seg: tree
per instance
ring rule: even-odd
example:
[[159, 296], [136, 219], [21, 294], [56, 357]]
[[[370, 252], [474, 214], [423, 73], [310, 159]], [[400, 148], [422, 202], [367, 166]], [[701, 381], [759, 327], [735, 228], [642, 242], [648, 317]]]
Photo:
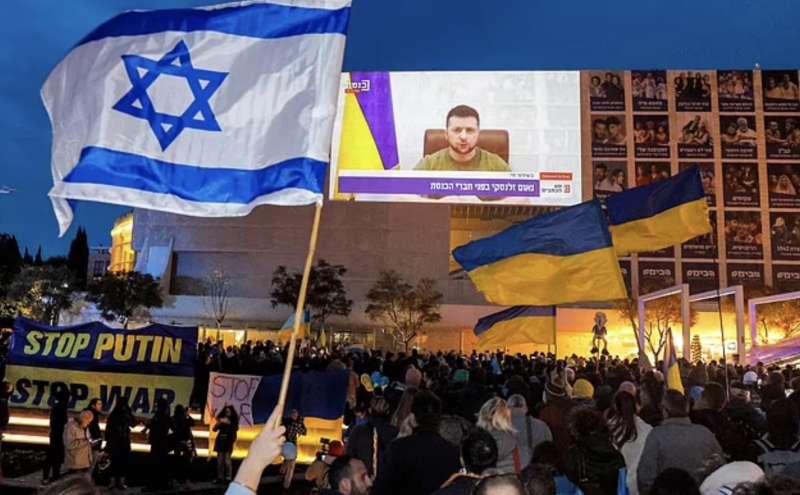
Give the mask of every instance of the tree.
[[[321, 258], [311, 270], [306, 298], [306, 308], [310, 311], [312, 320], [318, 322], [320, 328], [324, 328], [328, 318], [333, 315], [348, 316], [351, 312], [353, 301], [347, 298], [347, 293], [341, 278], [346, 274], [347, 270], [344, 266], [331, 264]], [[273, 273], [272, 288], [270, 295], [272, 306], [286, 305], [295, 310], [302, 280], [302, 272], [289, 272], [285, 266], [278, 266]]]
[[149, 316], [149, 309], [162, 307], [164, 303], [158, 282], [150, 275], [137, 272], [115, 274], [109, 272], [102, 277], [89, 283], [87, 289], [87, 300], [95, 304], [100, 311], [102, 318], [108, 321], [116, 321], [123, 324], [126, 330], [131, 317], [145, 318]]
[[378, 279], [369, 290], [366, 296], [369, 302], [365, 311], [370, 320], [386, 325], [395, 338], [401, 340], [407, 352], [409, 343], [414, 339], [425, 324], [434, 323], [442, 320], [439, 310], [443, 296], [436, 288], [435, 280], [428, 278], [419, 279], [415, 287], [407, 282], [395, 271], [390, 270], [381, 272]]
[[702, 361], [702, 345], [699, 334], [695, 334], [692, 338], [691, 343], [691, 361], [696, 364], [698, 361]]
[[210, 316], [215, 322], [218, 330], [221, 327], [227, 315], [230, 305], [230, 292], [231, 284], [230, 277], [223, 271], [219, 270], [215, 270], [207, 276], [204, 285], [204, 291], [205, 295], [204, 302], [206, 309]]
[[39, 246], [36, 254], [34, 260], [33, 264], [36, 266], [41, 266], [43, 265], [42, 252], [41, 246]]
[[[666, 343], [667, 329], [682, 323], [680, 296], [676, 294], [647, 302], [645, 306], [645, 345], [657, 363]], [[616, 305], [620, 316], [629, 320], [638, 342], [638, 297], [632, 294], [629, 299], [621, 301]], [[671, 280], [661, 281], [657, 288], [649, 284], [643, 285], [640, 289], [641, 293], [646, 294], [663, 287], [665, 283], [669, 286], [674, 284]], [[697, 311], [690, 308], [690, 325], [696, 324], [698, 316]]]
[[23, 263], [19, 250], [19, 246], [15, 237], [8, 234], [0, 234], [0, 297], [4, 296], [9, 286], [20, 271]]
[[40, 266], [28, 266], [23, 268], [11, 285], [8, 292], [8, 299], [14, 303], [20, 315], [52, 325], [58, 324], [59, 315], [61, 311], [70, 309], [74, 303], [76, 287], [71, 271], [64, 267]]
[[87, 277], [89, 256], [89, 251], [88, 238], [85, 230], [81, 226], [78, 230], [75, 237], [71, 243], [67, 258], [67, 264], [74, 275], [79, 288], [85, 289], [87, 281]]
[[24, 253], [23, 260], [23, 264], [26, 265], [32, 265], [33, 263], [33, 258], [30, 254], [27, 247], [26, 246]]

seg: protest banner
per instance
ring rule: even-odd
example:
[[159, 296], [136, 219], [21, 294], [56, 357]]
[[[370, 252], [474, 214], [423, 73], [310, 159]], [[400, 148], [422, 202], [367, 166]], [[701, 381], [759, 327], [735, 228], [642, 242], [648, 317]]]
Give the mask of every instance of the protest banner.
[[98, 322], [66, 327], [52, 327], [19, 317], [15, 322], [6, 375], [14, 390], [9, 405], [16, 407], [46, 409], [51, 407], [51, 394], [60, 387], [65, 387], [71, 392], [70, 409], [83, 409], [93, 397], [100, 398], [107, 410], [119, 400], [127, 401], [135, 415], [150, 415], [157, 399], [163, 398], [172, 406], [179, 404], [188, 405], [192, 388], [197, 344], [197, 327], [179, 327], [155, 324], [132, 330], [115, 329]]

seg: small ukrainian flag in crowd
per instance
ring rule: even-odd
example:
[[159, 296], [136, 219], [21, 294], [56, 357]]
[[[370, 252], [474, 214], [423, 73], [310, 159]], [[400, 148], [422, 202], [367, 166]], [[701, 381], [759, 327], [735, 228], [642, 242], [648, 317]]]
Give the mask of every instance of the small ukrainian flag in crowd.
[[493, 236], [472, 242], [453, 250], [453, 257], [467, 272], [478, 289], [494, 304], [511, 306], [522, 305], [543, 306], [568, 303], [625, 299], [627, 294], [606, 221], [599, 202], [595, 200], [536, 217]]
[[667, 332], [665, 348], [664, 371], [663, 371], [666, 383], [668, 389], [673, 389], [684, 393], [684, 388], [681, 380], [680, 367], [676, 355], [675, 347], [671, 327]]
[[199, 8], [125, 12], [105, 22], [80, 41], [51, 72], [41, 91], [53, 128], [52, 169], [54, 184], [50, 194], [62, 236], [72, 221], [72, 200], [97, 201], [203, 217], [246, 216], [256, 205], [303, 205], [322, 201], [350, 9], [350, 0], [297, 0], [278, 2], [254, 1]]
[[707, 203], [698, 167], [692, 167], [669, 179], [645, 186], [635, 188], [610, 196], [606, 201], [613, 244], [618, 255], [623, 256], [633, 253], [649, 252], [680, 244], [695, 237], [709, 233], [712, 229], [709, 219]]
[[556, 306], [515, 306], [479, 319], [474, 328], [474, 334], [479, 338], [478, 347], [484, 349], [503, 348], [510, 345], [531, 343], [549, 345], [555, 344]]

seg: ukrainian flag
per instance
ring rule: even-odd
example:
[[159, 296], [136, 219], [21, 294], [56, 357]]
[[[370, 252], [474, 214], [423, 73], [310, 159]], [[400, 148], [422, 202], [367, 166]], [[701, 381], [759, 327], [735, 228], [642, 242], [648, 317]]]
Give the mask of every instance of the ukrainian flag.
[[679, 364], [676, 355], [671, 327], [667, 331], [665, 350], [665, 356], [663, 370], [667, 388], [676, 390], [685, 393], [681, 378]]
[[474, 333], [479, 338], [478, 347], [483, 349], [501, 348], [517, 344], [542, 344], [551, 345], [555, 344], [556, 312], [556, 306], [515, 306], [479, 319], [474, 328]]
[[[279, 340], [282, 342], [288, 342], [294, 327], [295, 317], [295, 313], [293, 311], [282, 326], [279, 332]], [[303, 313], [303, 320], [299, 326], [297, 338], [300, 339], [308, 338], [310, 323], [310, 312], [307, 308]]]
[[474, 283], [491, 303], [507, 306], [528, 305], [543, 306], [567, 303], [626, 299], [626, 291], [605, 218], [599, 202], [595, 200], [559, 210], [511, 227], [491, 237], [472, 242], [453, 251], [454, 258], [469, 274]]
[[699, 168], [695, 166], [669, 179], [653, 184], [636, 188], [610, 196], [606, 201], [613, 244], [618, 255], [623, 256], [633, 253], [653, 251], [682, 243], [695, 237], [709, 233], [712, 229], [709, 219], [707, 203], [701, 181]]

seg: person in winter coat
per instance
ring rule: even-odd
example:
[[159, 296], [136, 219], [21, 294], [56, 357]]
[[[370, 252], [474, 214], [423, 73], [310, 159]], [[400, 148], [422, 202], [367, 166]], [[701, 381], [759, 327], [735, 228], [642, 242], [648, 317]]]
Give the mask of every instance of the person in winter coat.
[[479, 428], [465, 438], [460, 449], [463, 469], [453, 474], [433, 495], [470, 495], [478, 482], [485, 473], [496, 467], [498, 455], [496, 442], [490, 433]]
[[646, 440], [653, 428], [637, 415], [639, 405], [635, 396], [628, 392], [621, 390], [615, 394], [613, 406], [608, 413], [608, 423], [613, 444], [621, 453], [625, 461], [627, 472], [626, 482], [630, 495], [638, 495], [637, 474], [638, 466]]
[[87, 434], [87, 430], [93, 419], [93, 415], [90, 411], [84, 410], [74, 417], [67, 425], [64, 432], [65, 458], [65, 467], [69, 473], [84, 472], [89, 470], [92, 466], [94, 458], [91, 441]]
[[612, 443], [609, 431], [603, 418], [597, 410], [591, 407], [579, 406], [571, 410], [569, 422], [570, 431], [576, 443], [568, 450], [564, 465], [564, 471], [568, 478], [581, 489], [585, 495], [613, 495], [617, 493], [618, 482], [621, 469], [625, 467], [625, 461], [622, 455], [617, 451]]
[[224, 407], [217, 416], [213, 430], [218, 432], [214, 445], [214, 449], [217, 454], [217, 478], [215, 483], [220, 484], [229, 482], [232, 475], [232, 462], [231, 458], [237, 437], [238, 430], [239, 426], [238, 415], [233, 407], [229, 405]]
[[379, 471], [375, 482], [374, 493], [382, 495], [400, 495], [429, 494], [441, 486], [451, 474], [457, 471], [460, 465], [458, 448], [452, 445], [439, 435], [438, 430], [442, 408], [440, 400], [433, 394], [427, 391], [420, 391], [415, 395], [411, 410], [416, 425], [411, 436], [397, 439], [390, 444], [386, 457], [385, 468]]
[[399, 430], [389, 422], [389, 403], [384, 397], [376, 396], [371, 401], [369, 409], [369, 415], [365, 424], [354, 426], [346, 443], [346, 451], [347, 455], [361, 460], [367, 468], [369, 475], [373, 477], [381, 470], [389, 444], [395, 439]]
[[194, 423], [194, 419], [189, 415], [187, 410], [181, 405], [176, 405], [174, 411], [173, 419], [174, 429], [173, 440], [175, 464], [175, 477], [179, 484], [184, 484], [188, 482], [189, 478], [189, 473], [192, 459], [195, 455], [195, 448], [192, 430]]
[[150, 463], [150, 488], [157, 490], [169, 488], [171, 484], [171, 472], [169, 464], [170, 434], [175, 431], [170, 413], [168, 401], [160, 397], [156, 402], [154, 415], [146, 425], [150, 447], [149, 459]]
[[108, 418], [105, 431], [106, 441], [105, 449], [111, 459], [110, 471], [112, 486], [123, 490], [127, 489], [125, 479], [131, 454], [131, 430], [137, 423], [127, 403], [122, 401], [116, 403]]
[[561, 375], [550, 379], [545, 385], [545, 390], [544, 395], [545, 405], [539, 413], [539, 419], [545, 422], [548, 426], [553, 437], [553, 441], [558, 451], [559, 455], [562, 460], [573, 443], [573, 440], [569, 432], [567, 421], [568, 416], [575, 403], [571, 400], [566, 391], [566, 381]]
[[692, 424], [688, 416], [689, 412], [688, 400], [680, 391], [670, 389], [664, 394], [663, 409], [667, 417], [650, 432], [641, 455], [637, 472], [639, 492], [643, 494], [649, 493], [657, 476], [663, 471], [669, 468], [676, 468], [686, 471], [694, 478], [696, 483], [701, 482], [707, 470], [706, 464], [709, 460], [723, 456], [722, 450], [713, 433], [704, 426]]
[[520, 450], [518, 446], [511, 418], [511, 412], [505, 400], [496, 397], [487, 401], [481, 408], [478, 415], [477, 426], [489, 432], [495, 440], [498, 452], [497, 471], [503, 474], [520, 473], [522, 469], [522, 462]]
[[102, 444], [102, 434], [100, 428], [100, 419], [102, 415], [103, 403], [101, 399], [97, 398], [92, 398], [85, 410], [92, 414], [92, 420], [87, 429], [89, 434], [93, 451], [100, 451]]
[[45, 485], [59, 478], [61, 466], [64, 460], [65, 448], [63, 438], [65, 428], [68, 421], [68, 411], [70, 400], [70, 392], [65, 388], [59, 388], [54, 391], [51, 401], [49, 441], [45, 463], [43, 469], [43, 479], [42, 484]]
[[509, 397], [507, 402], [512, 414], [512, 426], [515, 432], [514, 434], [520, 451], [521, 467], [523, 469], [529, 464], [535, 448], [540, 444], [546, 441], [552, 441], [553, 437], [547, 424], [540, 420], [527, 415], [529, 410], [525, 397], [519, 394], [514, 394]]

